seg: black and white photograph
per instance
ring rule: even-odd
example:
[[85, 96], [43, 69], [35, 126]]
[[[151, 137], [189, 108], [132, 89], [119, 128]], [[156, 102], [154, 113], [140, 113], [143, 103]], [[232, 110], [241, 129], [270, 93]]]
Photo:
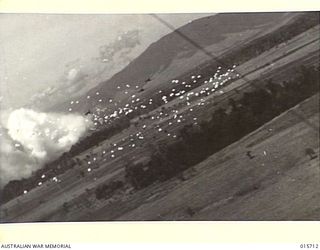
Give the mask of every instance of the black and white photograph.
[[173, 13], [109, 14], [0, 13], [0, 223], [51, 222], [170, 221], [320, 221], [319, 110], [320, 33], [319, 11], [291, 12]]

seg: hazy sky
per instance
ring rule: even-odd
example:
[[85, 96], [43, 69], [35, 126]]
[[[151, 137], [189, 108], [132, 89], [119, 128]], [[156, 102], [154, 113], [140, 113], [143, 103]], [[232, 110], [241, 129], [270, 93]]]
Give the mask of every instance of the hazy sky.
[[[0, 34], [1, 32], [0, 49], [1, 56], [0, 63], [0, 76], [1, 86], [0, 99], [2, 103], [2, 108], [13, 107], [18, 107], [27, 103], [34, 94], [49, 86], [58, 85], [61, 78], [65, 74], [66, 68], [66, 64], [78, 59], [89, 64], [91, 59], [99, 55], [99, 47], [112, 41], [120, 34], [128, 30], [139, 29], [140, 33], [140, 40], [142, 48], [146, 48], [150, 44], [171, 31], [156, 19], [149, 15], [72, 15], [40, 14], [0, 14]], [[160, 16], [175, 27], [181, 26], [192, 20], [200, 18], [210, 14], [173, 14]]]

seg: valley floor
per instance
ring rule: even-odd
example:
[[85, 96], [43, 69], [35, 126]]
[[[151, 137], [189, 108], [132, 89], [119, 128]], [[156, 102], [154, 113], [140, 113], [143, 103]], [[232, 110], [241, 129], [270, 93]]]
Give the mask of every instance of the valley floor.
[[[66, 221], [151, 220], [320, 220], [319, 129], [319, 94], [308, 99], [259, 128], [245, 137], [211, 156], [199, 164], [185, 171], [181, 176], [159, 183], [155, 183], [139, 191], [126, 187], [107, 200], [97, 200], [93, 191], [100, 185], [124, 176], [126, 162], [132, 162], [148, 154], [148, 142], [157, 142], [169, 137], [164, 132], [154, 133], [158, 125], [173, 136], [185, 125], [194, 123], [195, 115], [199, 121], [211, 115], [216, 109], [227, 105], [229, 97], [238, 97], [253, 87], [247, 82], [272, 77], [282, 79], [289, 78], [298, 65], [319, 65], [319, 24], [317, 26], [292, 39], [282, 46], [273, 48], [237, 67], [238, 72], [246, 77], [233, 80], [229, 85], [223, 87], [223, 91], [204, 97], [207, 106], [199, 106], [200, 97], [191, 102], [190, 106], [183, 105], [182, 101], [177, 98], [149, 113], [153, 117], [165, 106], [167, 112], [176, 109], [184, 116], [180, 124], [176, 122], [169, 127], [167, 123], [173, 120], [173, 114], [161, 120], [146, 120], [137, 127], [133, 126], [77, 156], [83, 161], [88, 154], [99, 154], [97, 167], [84, 177], [79, 177], [79, 171], [87, 166], [78, 166], [57, 177], [62, 181], [56, 184], [49, 181], [29, 191], [27, 195], [21, 195], [0, 206], [1, 220], [5, 222]], [[136, 134], [139, 129], [144, 132], [145, 139], [133, 150], [124, 151], [115, 158], [111, 157], [112, 144], [128, 148], [128, 142], [122, 140], [130, 138], [130, 134]], [[317, 157], [311, 159], [305, 152], [307, 148], [313, 149]], [[193, 90], [198, 91], [206, 86], [205, 84]], [[247, 156], [248, 150], [253, 155], [253, 159]], [[142, 130], [142, 124], [146, 124], [148, 129]], [[108, 153], [101, 156], [103, 149]], [[63, 206], [68, 202], [68, 210]], [[194, 109], [193, 113], [189, 112], [190, 108]]]
[[[186, 177], [184, 181], [175, 178], [163, 183], [155, 184], [128, 197], [120, 199], [93, 212], [82, 216], [79, 220], [235, 220], [320, 220], [320, 179], [319, 156], [319, 128], [319, 98], [317, 94], [274, 119], [249, 135], [212, 156], [184, 173]], [[312, 160], [305, 152], [305, 148], [312, 148], [316, 153], [316, 157]], [[305, 121], [300, 120], [292, 111], [304, 116]], [[254, 157], [250, 159], [246, 154], [249, 149]]]

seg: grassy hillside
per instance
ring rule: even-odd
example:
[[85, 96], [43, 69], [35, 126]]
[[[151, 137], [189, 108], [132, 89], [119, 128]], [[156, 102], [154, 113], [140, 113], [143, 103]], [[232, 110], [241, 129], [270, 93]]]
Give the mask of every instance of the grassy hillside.
[[[97, 101], [101, 96], [107, 99], [112, 98], [125, 101], [128, 96], [123, 94], [123, 89], [126, 84], [130, 84], [129, 94], [137, 93], [146, 85], [155, 85], [159, 87], [164, 84], [172, 78], [180, 76], [195, 67], [207, 61], [211, 61], [211, 58], [203, 54], [199, 48], [206, 48], [215, 55], [220, 55], [225, 52], [226, 46], [228, 51], [234, 47], [238, 47], [266, 34], [294, 20], [303, 14], [299, 13], [247, 13], [246, 15], [242, 14], [219, 14], [199, 19], [192, 22], [170, 33], [152, 44], [138, 57], [134, 60], [125, 68], [111, 78], [100, 84], [87, 93], [89, 95], [93, 97], [88, 101], [85, 96], [80, 97], [80, 104], [72, 108], [76, 111], [86, 112], [89, 108], [102, 105]], [[53, 108], [59, 110], [66, 111], [70, 101], [68, 101]], [[200, 52], [202, 53], [189, 66], [190, 58]], [[177, 59], [182, 60], [182, 67], [176, 69]], [[100, 97], [95, 99], [95, 93], [100, 91]], [[184, 38], [186, 37], [198, 45], [196, 46]], [[139, 86], [138, 90], [133, 86]], [[121, 87], [121, 91], [116, 87]], [[110, 104], [104, 103], [108, 106]]]

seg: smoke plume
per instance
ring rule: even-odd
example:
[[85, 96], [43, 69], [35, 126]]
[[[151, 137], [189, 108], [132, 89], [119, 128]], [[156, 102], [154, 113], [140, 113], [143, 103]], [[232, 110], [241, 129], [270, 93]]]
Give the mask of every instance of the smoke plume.
[[92, 124], [87, 118], [78, 114], [71, 114], [49, 113], [38, 112], [31, 109], [20, 108], [2, 116], [0, 131], [1, 135], [0, 162], [0, 182], [1, 186], [13, 179], [19, 179], [28, 177], [35, 171], [43, 166], [44, 164], [57, 158], [65, 152], [69, 151], [72, 146], [79, 141], [80, 138], [84, 136]]

